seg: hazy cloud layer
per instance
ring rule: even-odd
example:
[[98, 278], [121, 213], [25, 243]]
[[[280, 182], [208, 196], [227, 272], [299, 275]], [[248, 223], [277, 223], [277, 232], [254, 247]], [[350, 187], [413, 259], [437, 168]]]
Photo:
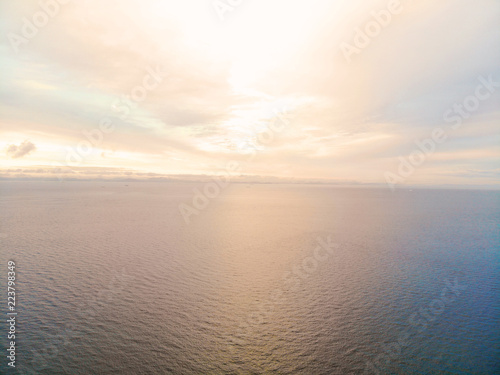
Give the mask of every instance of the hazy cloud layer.
[[[490, 96], [462, 116], [459, 128], [445, 120], [445, 114], [476, 94], [481, 77], [500, 83], [500, 2], [493, 0], [400, 1], [400, 11], [362, 48], [355, 43], [359, 35], [392, 1], [339, 0], [249, 1], [229, 12], [222, 22], [209, 1], [121, 0], [106, 1], [88, 0], [59, 4], [44, 26], [26, 26], [25, 21], [41, 10], [38, 0], [0, 3], [0, 65], [2, 76], [0, 87], [0, 147], [8, 151], [0, 160], [7, 168], [60, 165], [69, 167], [132, 168], [151, 174], [210, 174], [222, 169], [230, 159], [242, 162], [245, 174], [288, 178], [321, 179], [384, 183], [384, 172], [397, 170], [400, 156], [405, 158], [415, 150], [416, 142], [430, 137], [436, 126], [445, 130], [446, 138], [407, 181], [417, 183], [498, 184], [500, 125], [500, 88], [494, 88]], [[279, 111], [287, 110], [293, 119], [265, 145], [258, 145], [259, 135], [280, 119]], [[345, 42], [358, 50], [347, 58], [341, 47]], [[21, 158], [35, 149], [19, 140], [30, 138], [38, 150], [28, 158]], [[248, 149], [257, 149], [255, 157], [249, 160]], [[107, 132], [102, 131], [102, 123], [111, 124]]]

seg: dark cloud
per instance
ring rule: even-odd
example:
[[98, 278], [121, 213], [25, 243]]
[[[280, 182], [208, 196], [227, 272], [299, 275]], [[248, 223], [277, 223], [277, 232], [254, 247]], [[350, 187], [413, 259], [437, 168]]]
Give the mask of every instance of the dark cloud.
[[31, 142], [27, 140], [23, 141], [19, 146], [13, 145], [15, 144], [10, 145], [7, 149], [7, 155], [12, 158], [20, 158], [36, 150], [36, 146]]

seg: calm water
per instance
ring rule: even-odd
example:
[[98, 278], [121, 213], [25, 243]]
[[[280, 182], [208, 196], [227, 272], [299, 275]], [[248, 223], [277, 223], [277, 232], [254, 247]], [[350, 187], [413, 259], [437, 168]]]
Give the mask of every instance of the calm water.
[[[232, 184], [186, 225], [179, 212], [179, 202], [191, 203], [192, 189], [204, 184], [67, 182], [1, 182], [0, 187], [0, 210], [1, 312], [6, 312], [6, 261], [16, 260], [18, 317], [16, 371], [9, 370], [5, 356], [7, 324], [3, 324], [1, 373], [38, 374], [351, 374], [363, 373], [406, 374], [500, 374], [500, 192], [425, 190], [347, 189], [323, 186]], [[330, 237], [330, 246], [318, 247], [319, 242]]]

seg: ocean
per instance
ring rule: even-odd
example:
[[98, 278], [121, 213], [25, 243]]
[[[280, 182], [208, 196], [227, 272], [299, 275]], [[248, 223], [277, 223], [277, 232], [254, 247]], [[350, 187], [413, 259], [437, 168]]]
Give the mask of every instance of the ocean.
[[411, 189], [353, 188], [319, 185], [234, 183], [193, 205], [194, 189], [204, 190], [204, 183], [154, 182], [67, 181], [63, 182], [0, 182], [0, 222], [1, 312], [7, 314], [7, 262], [15, 261], [16, 322], [15, 369], [8, 365], [8, 322], [2, 324], [0, 373], [5, 374], [467, 374], [500, 374], [500, 191]]

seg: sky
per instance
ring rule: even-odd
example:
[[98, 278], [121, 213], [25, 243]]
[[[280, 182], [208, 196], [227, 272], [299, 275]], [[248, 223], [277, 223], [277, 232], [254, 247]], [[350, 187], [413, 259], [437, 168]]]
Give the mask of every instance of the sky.
[[238, 174], [266, 181], [281, 179], [361, 184], [486, 186], [499, 187], [500, 175], [500, 0], [417, 0], [287, 0], [105, 0], [0, 1], [0, 178], [36, 177], [115, 178], [125, 176], [133, 178], [216, 175], [226, 172], [228, 163], [238, 163]]

